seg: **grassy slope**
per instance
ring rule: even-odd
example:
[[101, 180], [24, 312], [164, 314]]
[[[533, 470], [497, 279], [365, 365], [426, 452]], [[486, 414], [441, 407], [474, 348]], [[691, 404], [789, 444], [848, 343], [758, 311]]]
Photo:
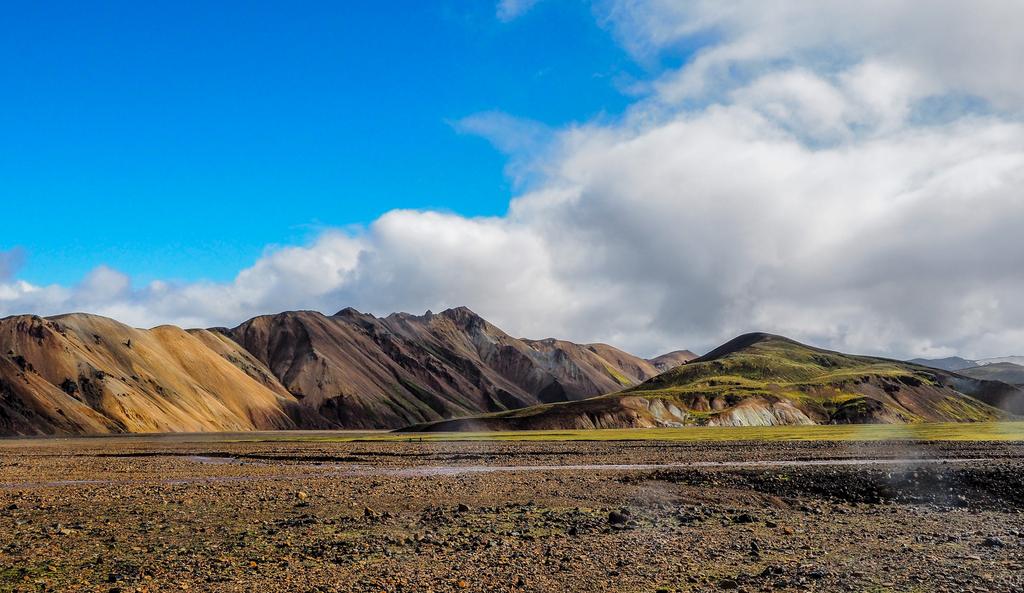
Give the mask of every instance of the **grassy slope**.
[[631, 391], [644, 391], [646, 396], [658, 391], [674, 393], [699, 391], [704, 392], [747, 391], [754, 393], [770, 394], [779, 392], [773, 386], [777, 386], [796, 395], [799, 388], [840, 384], [866, 375], [901, 377], [918, 375], [913, 368], [895, 361], [866, 357], [848, 355], [816, 349], [776, 336], [766, 336], [763, 340], [746, 346], [737, 351], [717, 350], [688, 364], [662, 374], [635, 388]]
[[682, 396], [699, 395], [710, 397], [721, 396], [734, 400], [739, 397], [781, 397], [798, 402], [818, 404], [827, 410], [834, 410], [844, 405], [854, 405], [865, 396], [856, 388], [870, 378], [884, 378], [910, 385], [934, 383], [931, 376], [903, 363], [877, 358], [849, 355], [812, 348], [782, 337], [763, 334], [752, 334], [740, 337], [688, 364], [662, 374], [626, 392], [649, 397], [667, 397], [678, 399]]
[[568, 418], [574, 413], [594, 417], [635, 396], [647, 400], [659, 399], [685, 410], [688, 424], [705, 424], [724, 414], [747, 405], [764, 408], [776, 405], [793, 405], [819, 423], [836, 422], [854, 422], [993, 421], [1006, 416], [993, 407], [951, 389], [940, 371], [892, 360], [850, 355], [809, 347], [785, 338], [764, 334], [749, 334], [735, 339], [706, 355], [627, 390], [580, 402], [539, 406], [479, 417], [480, 424], [466, 421], [460, 426], [434, 426], [432, 430], [461, 430], [523, 428], [580, 427], [550, 420], [555, 417]]
[[[845, 354], [811, 347], [782, 337], [765, 334], [748, 334], [737, 338], [691, 363], [668, 372], [625, 392], [638, 395], [683, 399], [696, 394], [725, 397], [732, 401], [747, 397], [784, 398], [807, 410], [819, 410], [835, 418], [838, 412], [847, 417], [868, 413], [874, 405], [876, 415], [894, 415], [908, 422], [927, 421], [938, 415], [950, 420], [981, 421], [998, 419], [998, 412], [973, 398], [960, 396], [941, 383], [938, 375], [932, 370], [894, 360]], [[876, 410], [880, 402], [885, 407], [883, 413]]]

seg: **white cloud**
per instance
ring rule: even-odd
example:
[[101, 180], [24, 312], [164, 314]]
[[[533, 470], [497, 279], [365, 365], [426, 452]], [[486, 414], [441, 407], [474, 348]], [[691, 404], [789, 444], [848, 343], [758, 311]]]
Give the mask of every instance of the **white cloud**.
[[869, 59], [901, 71], [913, 71], [924, 83], [937, 88], [952, 88], [987, 99], [1001, 108], [1018, 109], [1024, 100], [1024, 88], [1019, 81], [1019, 56], [1024, 54], [1024, 37], [1016, 32], [1024, 16], [1024, 3], [1001, 0], [865, 0], [856, 3], [845, 0], [690, 0], [609, 0], [600, 4], [623, 43], [637, 55], [666, 49], [701, 34], [717, 40], [702, 51], [690, 65], [665, 78], [660, 88], [668, 100], [723, 90], [761, 72], [796, 63], [807, 65], [818, 71], [838, 71]]
[[16, 273], [23, 263], [24, 255], [23, 250], [16, 248], [5, 251], [0, 251], [0, 282], [10, 278]]
[[548, 149], [554, 140], [555, 131], [540, 122], [512, 116], [506, 113], [495, 111], [489, 111], [470, 115], [453, 123], [453, 128], [459, 133], [479, 136], [487, 140], [499, 151], [505, 154], [509, 160], [505, 173], [518, 185], [522, 185], [543, 172]]
[[1024, 352], [1024, 270], [1018, 261], [1024, 252], [1024, 122], [1024, 81], [1014, 75], [1024, 41], [1012, 28], [1024, 15], [1024, 4], [997, 2], [834, 2], [622, 0], [603, 4], [600, 10], [625, 45], [638, 54], [662, 51], [696, 34], [711, 40], [692, 62], [661, 77], [620, 121], [589, 123], [551, 132], [494, 112], [464, 119], [457, 129], [485, 135], [517, 163], [512, 175], [531, 175], [530, 192], [515, 199], [504, 217], [474, 219], [432, 212], [391, 211], [357, 234], [328, 232], [308, 246], [273, 249], [229, 284], [154, 284], [134, 290], [122, 275], [102, 268], [76, 287], [37, 287], [0, 275], [0, 313], [21, 310], [50, 313], [87, 307], [143, 325], [169, 321], [189, 326], [237, 323], [251, 314], [308, 307], [330, 312], [349, 304], [376, 313], [467, 305], [516, 335], [606, 341], [646, 355], [681, 347], [707, 349], [742, 331], [767, 330], [841, 349], [896, 355], [991, 356]]
[[497, 18], [504, 22], [509, 22], [523, 15], [533, 8], [540, 0], [501, 0], [497, 3], [496, 14]]
[[458, 132], [480, 136], [488, 140], [498, 150], [510, 156], [524, 153], [532, 154], [542, 149], [550, 142], [553, 131], [542, 123], [515, 117], [502, 112], [490, 111], [473, 114], [454, 122], [454, 127]]

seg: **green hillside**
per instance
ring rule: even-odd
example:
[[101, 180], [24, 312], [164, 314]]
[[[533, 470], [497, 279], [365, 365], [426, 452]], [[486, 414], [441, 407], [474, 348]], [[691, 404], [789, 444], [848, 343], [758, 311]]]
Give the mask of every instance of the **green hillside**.
[[[943, 376], [932, 370], [892, 360], [843, 354], [811, 347], [780, 336], [756, 333], [741, 336], [688, 364], [662, 374], [626, 392], [651, 397], [668, 397], [679, 400], [704, 399], [725, 403], [727, 408], [740, 403], [746, 398], [787, 399], [834, 421], [861, 421], [865, 414], [880, 415], [888, 412], [900, 416], [903, 421], [923, 421], [938, 412], [951, 412], [960, 420], [982, 420], [991, 418], [992, 411], [974, 401], [960, 397], [938, 402], [945, 409], [915, 411], [921, 395], [940, 396], [944, 399], [953, 395], [943, 383]], [[876, 402], [882, 402], [885, 408], [880, 408]], [[902, 399], [896, 394], [906, 394]]]
[[436, 430], [572, 429], [593, 428], [663, 427], [700, 425], [727, 426], [876, 423], [963, 422], [999, 420], [1010, 416], [1007, 411], [1019, 413], [1024, 392], [1004, 383], [985, 381], [899, 361], [840, 353], [811, 347], [780, 336], [756, 333], [740, 336], [705, 355], [626, 390], [578, 402], [532, 407], [510, 412], [442, 422], [417, 428]]

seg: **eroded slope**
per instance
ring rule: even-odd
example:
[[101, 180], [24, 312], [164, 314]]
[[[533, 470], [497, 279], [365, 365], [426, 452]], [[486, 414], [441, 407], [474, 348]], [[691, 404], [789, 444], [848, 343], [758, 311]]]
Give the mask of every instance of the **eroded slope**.
[[134, 329], [107, 318], [74, 313], [46, 319], [35, 316], [17, 316], [0, 320], [0, 434], [80, 434], [118, 432], [221, 431], [290, 428], [296, 426], [287, 411], [297, 403], [287, 392], [259, 383], [207, 345], [211, 336], [195, 336], [178, 328], [166, 326], [148, 330]]

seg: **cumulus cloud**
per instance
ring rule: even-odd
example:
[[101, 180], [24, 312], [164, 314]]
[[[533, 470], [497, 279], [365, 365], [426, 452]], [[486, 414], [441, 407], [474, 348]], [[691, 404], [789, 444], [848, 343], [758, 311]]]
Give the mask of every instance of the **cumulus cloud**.
[[143, 326], [167, 321], [190, 326], [235, 323], [253, 314], [301, 307], [332, 312], [348, 304], [376, 313], [467, 305], [516, 335], [606, 341], [644, 355], [676, 348], [707, 349], [743, 331], [772, 331], [838, 349], [898, 356], [935, 355], [993, 356], [1024, 351], [1024, 271], [1018, 262], [1024, 251], [1024, 199], [1024, 83], [1014, 72], [1024, 41], [1012, 28], [1024, 15], [1024, 7], [1005, 2], [901, 1], [832, 2], [625, 0], [601, 3], [597, 11], [623, 44], [639, 56], [701, 39], [703, 48], [683, 66], [660, 76], [622, 118], [547, 131], [499, 113], [480, 114], [457, 123], [458, 130], [485, 135], [517, 163], [514, 175], [530, 175], [529, 191], [513, 200], [505, 217], [471, 218], [433, 212], [393, 211], [356, 233], [328, 232], [307, 246], [272, 249], [231, 283], [133, 286], [121, 274], [101, 268], [76, 287], [36, 287], [0, 274], [0, 313], [23, 309], [46, 313], [87, 307]]
[[1024, 39], [1015, 32], [1024, 15], [1023, 4], [998, 0], [865, 0], [854, 3], [843, 0], [804, 2], [797, 0], [692, 0], [684, 3], [673, 0], [611, 0], [601, 3], [603, 11], [624, 44], [637, 54], [660, 51], [699, 35], [714, 38], [688, 66], [664, 78], [662, 91], [673, 98], [720, 91], [766, 71], [791, 64], [807, 64], [820, 71], [840, 71], [866, 60], [878, 61], [897, 69], [915, 72], [924, 83], [942, 88], [954, 88], [984, 98], [1004, 108], [1020, 108], [1024, 92], [1018, 76], [1018, 58], [1024, 51]]
[[83, 311], [109, 316], [133, 325], [145, 327], [168, 323], [189, 327], [201, 327], [235, 323], [252, 315], [294, 309], [312, 309], [332, 311], [336, 303], [334, 292], [346, 283], [346, 276], [356, 269], [360, 254], [364, 247], [361, 238], [337, 231], [327, 231], [311, 244], [299, 247], [270, 248], [252, 267], [242, 270], [230, 284], [205, 282], [180, 284], [156, 281], [140, 287], [134, 287], [127, 275], [102, 265], [91, 272], [77, 285], [70, 287], [34, 285], [23, 281], [0, 282], [0, 314], [16, 314], [31, 313], [47, 315], [73, 311]]

